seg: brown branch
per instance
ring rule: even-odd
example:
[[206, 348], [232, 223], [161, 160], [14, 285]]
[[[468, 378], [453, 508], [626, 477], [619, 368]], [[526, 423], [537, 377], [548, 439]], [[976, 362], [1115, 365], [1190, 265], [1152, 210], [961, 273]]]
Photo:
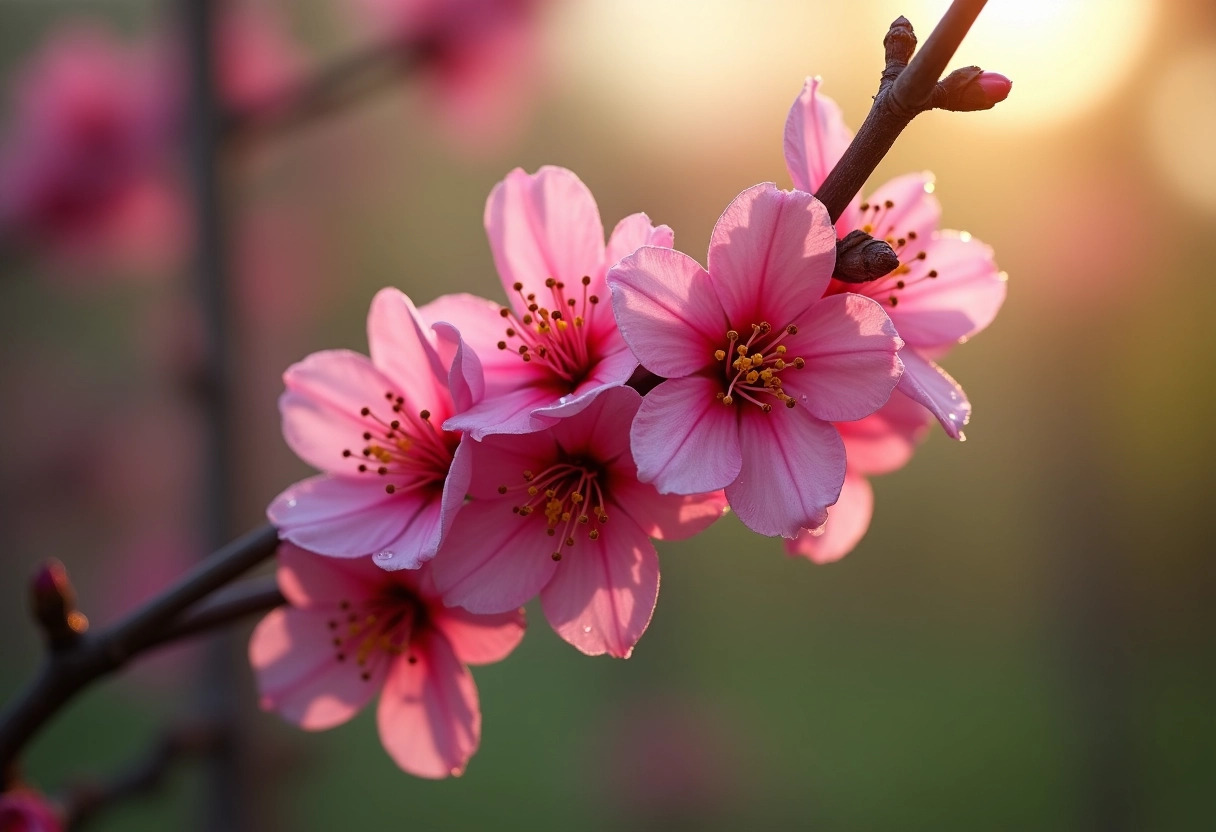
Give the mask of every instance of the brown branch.
[[[912, 56], [917, 41], [911, 25], [903, 16], [893, 22], [884, 40], [886, 62], [878, 92], [868, 115], [844, 154], [815, 194], [826, 206], [834, 223], [890, 149], [902, 131], [917, 114], [933, 107], [939, 84], [939, 78], [987, 0], [955, 0], [921, 49]], [[994, 99], [989, 106], [1008, 94], [1007, 79], [1000, 78], [1005, 84], [983, 81], [982, 72], [967, 79], [954, 79], [953, 85], [973, 87], [965, 94], [970, 104], [975, 96], [983, 95]], [[981, 107], [967, 106], [950, 109], [977, 109]]]
[[146, 644], [144, 649], [151, 649], [208, 632], [253, 614], [267, 612], [286, 603], [274, 577], [267, 577], [247, 581], [222, 592], [185, 614], [177, 621], [156, 635]]
[[187, 608], [274, 554], [278, 544], [277, 532], [273, 527], [265, 526], [238, 539], [214, 553], [166, 591], [111, 627], [82, 635], [74, 644], [49, 654], [35, 679], [9, 701], [0, 715], [0, 790], [15, 778], [14, 764], [21, 750], [40, 728], [80, 691], [95, 680], [116, 670], [141, 651], [156, 641]]

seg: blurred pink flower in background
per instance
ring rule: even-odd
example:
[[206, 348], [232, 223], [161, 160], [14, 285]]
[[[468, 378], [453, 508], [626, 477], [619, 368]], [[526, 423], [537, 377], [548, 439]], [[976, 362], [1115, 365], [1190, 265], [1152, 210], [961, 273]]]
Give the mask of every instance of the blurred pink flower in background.
[[[856, 197], [835, 224], [839, 237], [859, 228], [892, 245], [902, 262], [890, 275], [867, 283], [855, 284], [832, 281], [827, 293], [861, 293], [884, 305], [906, 347], [899, 354], [906, 368], [898, 389], [932, 411], [951, 438], [961, 438], [972, 408], [960, 386], [934, 362], [955, 345], [984, 329], [997, 314], [1006, 296], [1006, 281], [995, 265], [991, 249], [964, 232], [938, 231], [941, 208], [934, 195], [932, 175], [926, 173], [903, 175], [879, 187], [864, 203]], [[808, 77], [787, 118], [784, 145], [787, 167], [795, 188], [813, 194], [849, 145], [852, 135], [843, 122], [838, 105], [818, 92], [820, 79]]]
[[284, 438], [301, 459], [326, 473], [290, 486], [272, 502], [266, 513], [285, 539], [323, 554], [350, 558], [374, 553], [376, 562], [385, 569], [415, 569], [434, 555], [451, 526], [468, 490], [470, 474], [467, 445], [459, 433], [439, 428], [448, 416], [469, 403], [481, 386], [480, 374], [468, 379], [460, 352], [445, 348], [445, 359], [440, 357], [438, 338], [424, 323], [409, 298], [396, 289], [382, 289], [373, 299], [368, 317], [369, 357], [343, 349], [314, 353], [284, 372], [286, 390], [280, 399]]
[[16, 789], [0, 795], [0, 832], [60, 832], [63, 828], [58, 812], [52, 808], [43, 796], [33, 791], [22, 789]]
[[449, 136], [470, 151], [484, 150], [517, 133], [524, 124], [540, 71], [540, 16], [550, 0], [356, 0], [377, 37], [386, 31], [406, 44], [428, 50], [421, 67], [423, 93], [430, 108], [437, 113]]
[[524, 637], [524, 611], [516, 609], [495, 615], [475, 615], [461, 609], [445, 608], [433, 590], [428, 569], [385, 572], [374, 565], [371, 558], [341, 560], [323, 557], [284, 543], [279, 552], [278, 585], [292, 606], [273, 611], [257, 625], [248, 648], [264, 707], [307, 730], [324, 730], [346, 722], [380, 692], [377, 718], [382, 744], [397, 764], [408, 773], [437, 779], [461, 773], [480, 743], [481, 714], [476, 688], [466, 665], [492, 663], [505, 659]]
[[846, 475], [838, 501], [828, 509], [828, 518], [824, 525], [813, 531], [802, 530], [796, 539], [785, 541], [786, 551], [792, 555], [804, 555], [814, 563], [825, 564], [838, 560], [856, 547], [868, 530], [873, 510], [873, 493], [867, 477], [891, 472], [904, 466], [911, 458], [917, 443], [925, 437], [930, 418], [928, 411], [907, 397], [893, 395], [887, 403], [874, 414], [858, 421], [834, 423], [844, 442], [846, 457]]
[[268, 104], [291, 87], [303, 74], [305, 63], [296, 44], [288, 35], [285, 23], [272, 11], [273, 7], [265, 3], [255, 4], [244, 2], [239, 4], [227, 3], [217, 21], [216, 42], [219, 92], [225, 104], [236, 109], [254, 108]]
[[88, 24], [70, 24], [54, 32], [16, 79], [13, 126], [0, 151], [0, 227], [3, 233], [76, 266], [157, 271], [173, 263], [185, 241], [184, 210], [171, 178], [168, 145], [174, 127], [163, 104], [163, 81], [150, 51], [133, 49], [116, 41], [104, 30]]
[[572, 171], [548, 165], [532, 175], [517, 168], [493, 189], [487, 201], [484, 220], [497, 271], [511, 301], [507, 308], [470, 295], [445, 295], [425, 307], [428, 318], [452, 323], [478, 356], [486, 376], [485, 398], [444, 425], [449, 429], [468, 431], [477, 440], [496, 433], [524, 433], [541, 430], [583, 410], [601, 391], [627, 383], [638, 362], [620, 335], [606, 297], [605, 270], [643, 245], [672, 246], [673, 232], [666, 226], [655, 227], [643, 212], [621, 219], [605, 245], [603, 227], [593, 195]]
[[481, 612], [501, 612], [523, 604], [539, 593], [546, 618], [561, 637], [586, 654], [628, 657], [650, 621], [659, 588], [659, 561], [650, 538], [683, 539], [700, 532], [721, 516], [726, 502], [721, 492], [693, 496], [661, 495], [651, 486], [638, 482], [627, 433], [642, 397], [631, 388], [622, 387], [603, 392], [587, 409], [546, 431], [522, 436], [492, 436], [470, 447], [473, 469], [471, 498], [434, 562], [435, 583], [447, 602]]
[[646, 246], [614, 267], [608, 275], [614, 309], [623, 336], [647, 370], [667, 378], [646, 396], [631, 429], [631, 442], [641, 478], [665, 493], [696, 493], [725, 487], [732, 508], [748, 528], [763, 534], [794, 538], [801, 528], [817, 528], [827, 520], [827, 508], [837, 500], [845, 472], [844, 446], [832, 422], [861, 419], [886, 403], [903, 370], [896, 353], [902, 345], [881, 305], [856, 293], [824, 297], [835, 261], [835, 236], [824, 206], [807, 193], [782, 191], [767, 182], [745, 190], [724, 210], [711, 235], [707, 270], [682, 252]]

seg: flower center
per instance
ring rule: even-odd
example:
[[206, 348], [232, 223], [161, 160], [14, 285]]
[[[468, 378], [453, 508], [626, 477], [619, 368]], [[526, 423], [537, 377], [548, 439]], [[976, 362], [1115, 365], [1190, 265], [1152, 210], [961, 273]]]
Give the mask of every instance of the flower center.
[[859, 292], [891, 308], [898, 307], [899, 293], [910, 286], [928, 279], [935, 279], [939, 276], [936, 269], [925, 270], [927, 252], [916, 231], [910, 229], [901, 233], [888, 217], [895, 204], [891, 199], [881, 203], [862, 203], [860, 207], [862, 214], [861, 230], [888, 243], [900, 259], [900, 265], [889, 274], [877, 280], [861, 284], [851, 284], [842, 291]]
[[427, 621], [425, 606], [411, 590], [398, 584], [385, 585], [380, 593], [359, 603], [343, 600], [339, 604], [339, 612], [327, 622], [336, 661], [342, 664], [353, 659], [364, 681], [370, 681], [379, 662], [386, 661], [404, 654], [411, 665], [417, 662], [416, 656], [410, 654], [412, 641]]
[[716, 394], [716, 399], [729, 406], [740, 400], [756, 405], [765, 413], [772, 412], [772, 404], [763, 399], [770, 395], [790, 409], [796, 406], [794, 399], [784, 392], [781, 374], [792, 369], [801, 369], [806, 365], [802, 357], [788, 357], [786, 345], [780, 343], [786, 336], [797, 334], [797, 327], [792, 324], [775, 331], [767, 321], [751, 325], [752, 335], [745, 344], [739, 344], [740, 336], [736, 330], [726, 331], [727, 348], [714, 350], [714, 360], [723, 362], [728, 383], [725, 390]]
[[599, 469], [580, 460], [557, 462], [537, 475], [528, 469], [522, 472], [523, 484], [513, 486], [501, 485], [497, 491], [502, 494], [522, 492], [526, 500], [513, 507], [513, 512], [523, 518], [528, 518], [541, 509], [546, 523], [546, 533], [558, 539], [552, 556], [554, 561], [562, 560], [562, 549], [575, 545], [575, 535], [580, 526], [586, 528], [586, 538], [591, 541], [598, 540], [608, 519], [603, 492], [599, 483]]
[[585, 374], [591, 359], [587, 335], [599, 298], [588, 294], [591, 277], [583, 276], [581, 297], [567, 296], [565, 284], [552, 278], [544, 282], [550, 297], [539, 302], [535, 293], [523, 294], [523, 283], [516, 282], [513, 287], [528, 311], [519, 318], [511, 308], [503, 307], [499, 313], [509, 324], [505, 330], [506, 339], [496, 343], [499, 350], [514, 349], [524, 362], [540, 361], [556, 375], [571, 384], [577, 383]]
[[403, 397], [387, 390], [385, 400], [393, 416], [383, 419], [370, 407], [361, 407], [359, 416], [366, 426], [361, 438], [365, 444], [358, 451], [347, 448], [342, 451], [342, 457], [355, 462], [356, 473], [386, 478], [385, 491], [390, 494], [412, 491], [445, 481], [459, 437], [457, 433], [444, 431], [431, 423], [431, 412], [425, 409], [416, 413], [405, 410]]

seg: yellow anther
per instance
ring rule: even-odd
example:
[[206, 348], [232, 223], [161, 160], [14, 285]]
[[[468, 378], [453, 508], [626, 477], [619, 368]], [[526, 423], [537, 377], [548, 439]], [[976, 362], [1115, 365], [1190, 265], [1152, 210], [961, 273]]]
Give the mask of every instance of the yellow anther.
[[873, 232], [874, 228], [872, 224], [867, 223], [862, 226], [862, 231], [868, 234]]
[[527, 490], [528, 496], [536, 496], [538, 492], [538, 488], [534, 486], [530, 486]]
[[584, 498], [579, 492], [573, 492], [570, 496], [571, 502], [577, 504], [582, 502]]
[[737, 355], [742, 356], [747, 356], [747, 347], [741, 345], [736, 348]]
[[723, 404], [728, 405], [733, 404], [733, 397], [729, 395], [724, 395], [721, 400]]
[[719, 349], [714, 351], [714, 356], [715, 360], [721, 361], [725, 359], [726, 355], [726, 351]]
[[760, 376], [759, 372], [755, 370], [751, 370], [751, 371], [747, 373], [745, 377], [747, 382], [750, 384], [754, 384], [758, 380]]
[[574, 320], [574, 324], [577, 328], [583, 326], [585, 322], [583, 316], [576, 316]]
[[764, 360], [764, 356], [760, 353], [756, 353], [751, 356], [751, 362], [752, 366], [758, 366], [762, 364]]
[[774, 369], [779, 371], [785, 368], [786, 364], [783, 359], [778, 358], [774, 363]]
[[598, 540], [599, 536], [599, 532], [596, 528], [589, 531], [588, 536], [590, 540]]
[[784, 345], [778, 345], [774, 351], [779, 355], [784, 355], [787, 351], [787, 347]]
[[565, 332], [568, 328], [568, 323], [564, 320], [559, 320], [557, 323], [557, 327], [559, 332]]
[[733, 341], [738, 340], [739, 336], [738, 332], [734, 330], [730, 330], [725, 334], [729, 341]]
[[800, 369], [804, 368], [805, 362], [803, 358], [798, 357], [794, 359], [794, 364], [795, 368]]

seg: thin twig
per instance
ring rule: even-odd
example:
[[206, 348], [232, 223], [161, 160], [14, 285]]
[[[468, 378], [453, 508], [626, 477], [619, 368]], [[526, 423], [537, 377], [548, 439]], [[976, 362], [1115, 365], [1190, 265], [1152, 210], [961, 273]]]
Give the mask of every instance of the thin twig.
[[208, 632], [253, 614], [270, 611], [286, 602], [273, 576], [246, 581], [230, 588], [203, 603], [157, 635], [146, 644], [145, 649], [150, 649]]
[[885, 41], [887, 60], [879, 90], [869, 113], [844, 154], [815, 194], [825, 205], [833, 222], [837, 220], [890, 149], [902, 131], [918, 113], [932, 106], [933, 95], [941, 74], [987, 0], [955, 0], [941, 21], [916, 55], [908, 62], [905, 56], [916, 42], [910, 24], [902, 16], [893, 23]]
[[43, 725], [82, 689], [95, 680], [119, 668], [151, 643], [188, 607], [274, 554], [278, 544], [277, 532], [273, 527], [265, 526], [233, 542], [216, 552], [168, 590], [113, 626], [86, 633], [70, 648], [48, 655], [36, 678], [8, 702], [0, 716], [0, 790], [16, 778], [14, 764], [21, 750]]

